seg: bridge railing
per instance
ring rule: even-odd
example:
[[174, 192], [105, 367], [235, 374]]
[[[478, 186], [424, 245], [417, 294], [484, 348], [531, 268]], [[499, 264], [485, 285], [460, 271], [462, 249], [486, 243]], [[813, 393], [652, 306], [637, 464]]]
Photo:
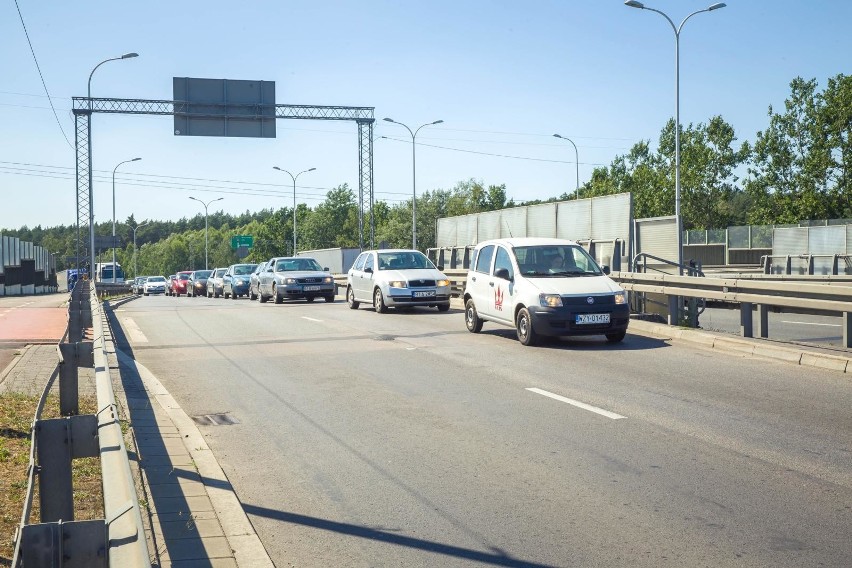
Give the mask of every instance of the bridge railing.
[[[113, 391], [105, 345], [107, 324], [94, 285], [89, 282], [78, 282], [70, 296], [67, 330], [58, 345], [58, 362], [40, 398], [32, 425], [27, 489], [20, 525], [15, 538], [12, 568], [70, 568], [80, 567], [119, 568], [151, 567], [141, 514]], [[72, 459], [98, 456], [101, 462], [104, 519], [74, 521]], [[82, 367], [94, 367], [96, 384], [98, 413], [92, 415], [79, 415], [78, 369]], [[61, 418], [42, 419], [41, 415], [48, 395], [58, 377]], [[37, 523], [30, 524], [36, 482], [38, 484], [39, 510]], [[86, 341], [83, 330], [92, 327], [92, 341]]]

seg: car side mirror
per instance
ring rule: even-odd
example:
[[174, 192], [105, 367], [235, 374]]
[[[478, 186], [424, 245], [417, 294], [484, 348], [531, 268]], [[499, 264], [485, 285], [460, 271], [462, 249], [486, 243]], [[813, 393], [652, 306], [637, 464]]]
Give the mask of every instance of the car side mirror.
[[611, 271], [609, 266], [607, 265], [603, 265], [602, 268], [603, 273], [607, 275], [609, 275]]
[[511, 281], [511, 278], [509, 274], [509, 270], [506, 268], [499, 268], [495, 270], [494, 275], [495, 277]]
[[438, 270], [443, 272], [444, 268], [444, 265], [440, 264], [436, 266]]
[[372, 267], [368, 267], [364, 269], [365, 274], [366, 273], [373, 273], [373, 269]]
[[324, 266], [323, 271], [327, 272], [331, 272], [330, 271], [329, 267], [325, 267]]
[[272, 272], [275, 270], [271, 267], [266, 270], [268, 272]]

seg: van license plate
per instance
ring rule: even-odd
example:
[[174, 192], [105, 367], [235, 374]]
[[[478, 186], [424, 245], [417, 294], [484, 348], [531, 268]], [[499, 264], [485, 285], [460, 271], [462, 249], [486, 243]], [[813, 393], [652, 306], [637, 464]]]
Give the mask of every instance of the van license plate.
[[414, 293], [414, 297], [416, 298], [420, 298], [435, 297], [436, 293], [433, 289], [432, 291], [415, 291]]
[[586, 324], [610, 324], [610, 313], [605, 313], [603, 314], [577, 314], [575, 323], [579, 325]]
[[303, 290], [307, 292], [310, 291], [318, 291], [320, 290], [320, 286], [304, 286]]

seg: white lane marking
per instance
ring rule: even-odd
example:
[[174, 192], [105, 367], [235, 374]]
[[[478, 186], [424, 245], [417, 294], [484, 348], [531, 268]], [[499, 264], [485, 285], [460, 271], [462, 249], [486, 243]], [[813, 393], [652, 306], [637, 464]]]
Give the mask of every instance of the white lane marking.
[[823, 326], [836, 327], [841, 327], [841, 324], [830, 324], [824, 323], [808, 322], [786, 321], [782, 320], [781, 323], [795, 324], [804, 325]]
[[135, 343], [148, 343], [148, 339], [140, 329], [136, 323], [132, 318], [126, 317], [123, 321], [123, 326], [129, 338]]
[[302, 319], [304, 319], [315, 322], [322, 322], [323, 320], [313, 318], [305, 316], [302, 316]]
[[568, 398], [537, 388], [526, 388], [526, 390], [581, 408], [601, 415], [615, 420], [625, 418], [627, 417], [621, 415]]

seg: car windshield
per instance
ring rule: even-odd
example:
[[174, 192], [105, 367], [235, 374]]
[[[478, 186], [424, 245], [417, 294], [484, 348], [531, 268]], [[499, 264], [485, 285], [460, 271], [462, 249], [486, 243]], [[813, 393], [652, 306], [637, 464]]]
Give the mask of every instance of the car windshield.
[[204, 279], [209, 277], [212, 271], [206, 270], [202, 271], [197, 271], [195, 274], [195, 278], [200, 279]]
[[248, 264], [241, 265], [235, 265], [233, 268], [233, 275], [248, 275], [252, 273], [256, 267], [256, 265]]
[[178, 276], [180, 280], [188, 280], [189, 278], [189, 274], [181, 274]]
[[603, 273], [592, 257], [581, 247], [577, 245], [541, 245], [537, 246], [515, 247], [514, 251], [520, 271], [523, 275], [531, 277], [569, 277], [598, 276]]
[[425, 255], [417, 251], [403, 251], [401, 252], [380, 252], [378, 255], [378, 262], [379, 270], [394, 270], [417, 269], [434, 269], [435, 267]]
[[223, 276], [227, 269], [221, 268], [223, 269], [217, 269], [212, 275], [213, 278], [218, 278]]
[[322, 269], [318, 263], [312, 258], [293, 258], [289, 259], [281, 259], [276, 262], [275, 271], [279, 272], [298, 271], [322, 271]]
[[147, 278], [147, 282], [165, 282], [165, 278], [161, 276], [155, 276]]

